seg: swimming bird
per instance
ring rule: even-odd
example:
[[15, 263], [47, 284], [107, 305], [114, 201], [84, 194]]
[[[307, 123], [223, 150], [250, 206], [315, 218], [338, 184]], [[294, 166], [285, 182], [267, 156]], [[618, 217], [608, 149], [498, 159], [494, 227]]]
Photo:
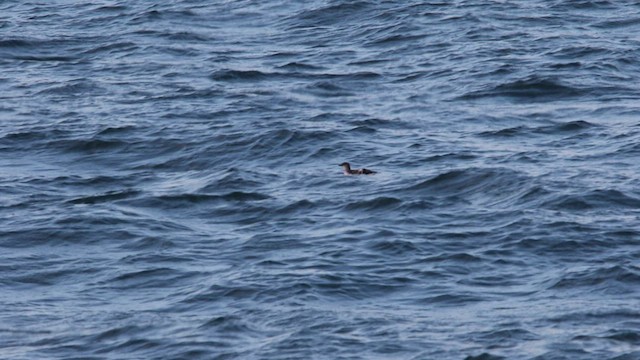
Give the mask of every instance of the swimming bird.
[[375, 174], [376, 172], [365, 168], [359, 169], [351, 169], [350, 164], [347, 162], [344, 162], [338, 166], [344, 167], [343, 168], [343, 173], [346, 175], [368, 175]]

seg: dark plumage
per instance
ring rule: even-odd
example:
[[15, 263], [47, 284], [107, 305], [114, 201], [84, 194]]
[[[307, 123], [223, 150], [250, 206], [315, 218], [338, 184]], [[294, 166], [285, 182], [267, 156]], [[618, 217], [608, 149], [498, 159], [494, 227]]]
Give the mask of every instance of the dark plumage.
[[343, 168], [343, 173], [346, 175], [368, 175], [375, 174], [376, 172], [365, 168], [359, 169], [351, 169], [350, 164], [347, 162], [344, 162], [338, 166], [344, 167]]

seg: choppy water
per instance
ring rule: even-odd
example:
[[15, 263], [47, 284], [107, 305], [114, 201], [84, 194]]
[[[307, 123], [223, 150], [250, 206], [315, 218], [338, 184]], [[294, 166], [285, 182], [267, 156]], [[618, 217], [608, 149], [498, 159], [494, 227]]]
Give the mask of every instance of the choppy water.
[[[640, 5], [635, 1], [576, 0], [488, 1], [166, 1], [56, 1], [4, 1], [0, 10], [0, 359], [577, 359], [640, 359]], [[344, 161], [379, 171], [376, 176], [346, 177], [337, 165]]]

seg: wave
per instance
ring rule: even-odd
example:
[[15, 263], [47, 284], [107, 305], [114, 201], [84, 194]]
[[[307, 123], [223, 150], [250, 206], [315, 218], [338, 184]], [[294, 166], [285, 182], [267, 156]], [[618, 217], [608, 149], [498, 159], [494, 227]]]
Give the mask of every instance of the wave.
[[256, 324], [250, 323], [242, 319], [242, 317], [231, 315], [226, 316], [217, 316], [210, 319], [198, 327], [200, 329], [210, 331], [212, 330], [217, 332], [221, 338], [227, 338], [237, 336], [245, 337], [257, 333]]
[[359, 200], [351, 202], [344, 206], [344, 209], [349, 211], [360, 210], [368, 210], [372, 211], [377, 210], [387, 210], [391, 209], [396, 208], [402, 204], [402, 200], [392, 197], [376, 197], [376, 198], [365, 200]]
[[514, 206], [523, 205], [531, 200], [529, 195], [537, 186], [536, 182], [530, 177], [523, 173], [506, 168], [467, 168], [448, 171], [400, 190], [399, 193], [417, 193], [430, 199], [449, 200], [446, 202], [452, 205], [473, 203], [478, 205], [483, 204], [489, 206]]
[[345, 2], [337, 1], [309, 10], [304, 10], [289, 17], [287, 21], [292, 24], [292, 28], [299, 28], [325, 26], [345, 22], [354, 22], [360, 17], [365, 15], [367, 9], [371, 7], [372, 3], [365, 1]]
[[560, 123], [552, 125], [548, 125], [537, 127], [533, 127], [522, 125], [500, 129], [499, 130], [485, 131], [478, 134], [479, 136], [496, 137], [509, 137], [535, 135], [546, 135], [553, 134], [564, 135], [568, 133], [573, 133], [580, 132], [596, 128], [600, 127], [599, 126], [590, 122], [582, 120], [577, 120], [564, 123]]
[[282, 66], [280, 69], [291, 71], [276, 71], [270, 72], [254, 70], [221, 69], [212, 73], [210, 77], [213, 81], [224, 82], [252, 82], [265, 81], [288, 80], [296, 80], [314, 83], [352, 82], [359, 81], [376, 80], [383, 76], [376, 72], [367, 71], [357, 72], [337, 73], [307, 72], [309, 65], [307, 65], [307, 69], [303, 69], [304, 71], [300, 72], [299, 66]]
[[640, 22], [640, 17], [636, 17], [630, 18], [625, 17], [620, 19], [603, 21], [592, 25], [597, 28], [608, 29], [613, 29], [630, 27], [637, 26]]
[[602, 210], [629, 209], [640, 209], [640, 199], [626, 194], [617, 190], [607, 189], [609, 190], [594, 190], [584, 194], [575, 194], [557, 195], [552, 199], [545, 201], [542, 205], [545, 207], [556, 210], [567, 210], [571, 211], [604, 209]]
[[205, 193], [209, 193], [217, 191], [220, 189], [232, 189], [236, 190], [245, 189], [255, 189], [266, 184], [273, 178], [269, 175], [243, 171], [239, 169], [232, 168], [221, 174], [221, 176], [212, 181], [208, 181], [207, 184], [198, 189], [199, 192]]
[[310, 211], [318, 208], [320, 205], [312, 201], [304, 199], [304, 200], [295, 201], [287, 205], [276, 210], [276, 213], [280, 215], [288, 215], [297, 213], [303, 211]]
[[[207, 205], [221, 202], [236, 202], [240, 203], [255, 202], [272, 198], [268, 195], [257, 192], [232, 191], [228, 193], [219, 195], [217, 194], [200, 194], [196, 193], [190, 194], [161, 195], [149, 197], [141, 197], [133, 202], [128, 203], [149, 207], [178, 208], [180, 207], [185, 208], [196, 205]], [[221, 210], [225, 211], [233, 212], [233, 209]], [[244, 208], [248, 211], [250, 209]]]
[[185, 282], [190, 281], [195, 281], [199, 274], [198, 272], [190, 271], [184, 271], [172, 268], [164, 267], [151, 268], [126, 272], [98, 284], [98, 285], [120, 290], [133, 289], [137, 290], [153, 288], [161, 288], [165, 289], [174, 286], [184, 286]]
[[440, 306], [451, 307], [468, 305], [480, 302], [486, 301], [488, 299], [468, 294], [460, 293], [455, 293], [453, 294], [446, 294], [430, 296], [420, 299], [414, 300], [414, 303], [420, 305], [434, 305], [436, 304]]
[[141, 194], [141, 191], [131, 190], [125, 190], [121, 191], [111, 191], [103, 194], [86, 196], [73, 199], [66, 201], [73, 204], [94, 204], [106, 202], [110, 202], [118, 200], [130, 198]]
[[349, 97], [356, 96], [356, 93], [350, 91], [346, 88], [339, 85], [335, 82], [325, 81], [320, 81], [309, 85], [305, 87], [305, 91], [311, 94], [322, 97]]
[[484, 352], [486, 353], [481, 353], [480, 355], [474, 356], [470, 355], [464, 358], [464, 360], [505, 360], [506, 358], [502, 356], [494, 355]]
[[610, 1], [606, 0], [579, 0], [575, 1], [569, 0], [562, 0], [550, 6], [551, 8], [558, 9], [566, 10], [575, 9], [592, 9], [596, 10], [599, 9], [606, 10], [610, 10], [615, 9], [615, 2]]
[[123, 150], [130, 144], [126, 141], [118, 140], [113, 140], [94, 138], [95, 139], [79, 140], [63, 140], [56, 142], [59, 145], [64, 145], [67, 151], [74, 152], [88, 153], [107, 152], [105, 151]]
[[285, 64], [277, 67], [280, 69], [297, 72], [304, 71], [315, 71], [326, 70], [326, 67], [314, 65], [312, 64], [300, 62], [289, 62]]
[[506, 83], [500, 84], [489, 89], [470, 92], [460, 98], [466, 100], [493, 97], [506, 97], [535, 100], [542, 99], [557, 99], [575, 97], [587, 94], [589, 90], [579, 88], [563, 84], [555, 79], [534, 76], [523, 79], [521, 79]]
[[75, 80], [63, 85], [56, 85], [40, 91], [36, 95], [55, 95], [70, 96], [89, 95], [93, 95], [104, 94], [107, 90], [95, 82], [83, 79], [79, 80]]
[[91, 40], [89, 39], [60, 37], [56, 38], [55, 37], [49, 38], [23, 37], [25, 38], [17, 38], [0, 40], [0, 48], [35, 48], [39, 49], [62, 48], [67, 45], [74, 45], [79, 43], [84, 40]]
[[[397, 240], [382, 240], [380, 241], [375, 241], [368, 247], [373, 251], [377, 253], [386, 254], [390, 256], [402, 256], [406, 255], [410, 257], [413, 257], [422, 253], [421, 248], [411, 241]], [[388, 234], [387, 232], [386, 237], [394, 237], [395, 233]], [[380, 237], [381, 233], [378, 233], [376, 237]]]
[[125, 53], [129, 53], [138, 49], [140, 47], [136, 43], [129, 41], [123, 42], [111, 42], [106, 44], [102, 44], [94, 47], [91, 49], [87, 50], [82, 54], [97, 54], [105, 52], [111, 54], [119, 52]]
[[550, 289], [559, 290], [564, 290], [578, 288], [583, 288], [587, 291], [593, 291], [598, 290], [616, 294], [632, 292], [640, 285], [640, 268], [630, 265], [617, 265], [609, 267], [599, 267], [581, 271], [567, 273], [562, 278], [551, 285]]
[[280, 77], [284, 74], [276, 73], [265, 73], [260, 71], [254, 70], [220, 70], [213, 73], [210, 78], [215, 81], [224, 81], [228, 82], [233, 81], [259, 81], [275, 77]]

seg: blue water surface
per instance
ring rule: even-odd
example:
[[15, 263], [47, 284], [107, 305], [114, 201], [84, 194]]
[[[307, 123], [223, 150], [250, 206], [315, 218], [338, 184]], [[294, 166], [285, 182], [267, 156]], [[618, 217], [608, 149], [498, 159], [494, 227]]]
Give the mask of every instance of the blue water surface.
[[[640, 360], [640, 4], [636, 1], [579, 0], [285, 1], [234, 0], [226, 1], [8, 1], [0, 2], [0, 359], [579, 359]], [[338, 165], [344, 161], [379, 172], [371, 176], [344, 176]]]

